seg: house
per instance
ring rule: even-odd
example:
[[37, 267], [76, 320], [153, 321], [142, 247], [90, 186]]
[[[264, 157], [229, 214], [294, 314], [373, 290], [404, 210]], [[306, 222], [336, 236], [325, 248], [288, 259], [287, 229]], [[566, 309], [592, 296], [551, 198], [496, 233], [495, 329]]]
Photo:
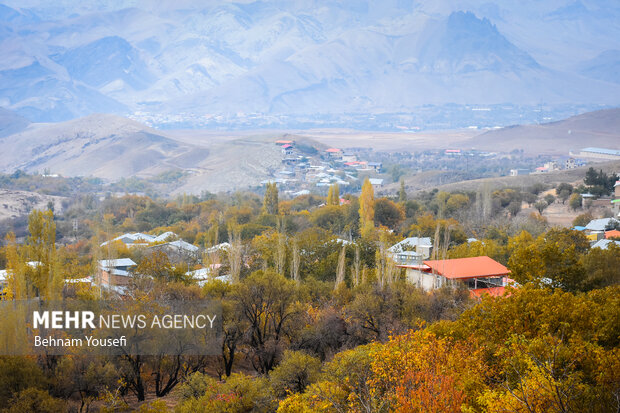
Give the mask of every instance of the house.
[[384, 182], [384, 180], [379, 178], [369, 178], [369, 181], [372, 186], [376, 188], [378, 188], [382, 186]]
[[423, 254], [415, 251], [403, 251], [397, 252], [391, 254], [393, 260], [394, 260], [398, 266], [420, 265], [424, 259]]
[[[432, 248], [432, 242], [430, 237], [409, 237], [388, 248], [389, 253], [393, 254], [393, 258], [399, 265], [399, 258], [409, 263], [414, 256], [418, 261], [418, 257], [425, 259], [429, 258]], [[410, 251], [417, 253], [415, 254], [403, 254]]]
[[555, 161], [551, 161], [549, 162], [548, 162], [543, 165], [547, 170], [548, 171], [555, 171], [560, 169], [558, 163]]
[[356, 162], [357, 160], [357, 156], [354, 154], [353, 154], [346, 153], [342, 155], [342, 161], [346, 163], [349, 162]]
[[292, 155], [293, 153], [294, 147], [290, 144], [286, 144], [281, 146], [281, 149], [282, 155], [288, 156], [286, 155]]
[[115, 242], [119, 241], [123, 243], [128, 247], [141, 246], [145, 246], [152, 243], [157, 243], [164, 242], [171, 238], [175, 238], [178, 236], [174, 233], [169, 231], [157, 236], [141, 233], [127, 233], [117, 237], [110, 241], [107, 241], [99, 245], [104, 246], [111, 242]]
[[279, 146], [286, 145], [293, 145], [294, 143], [294, 141], [292, 140], [280, 139], [275, 141], [275, 144]]
[[447, 286], [456, 286], [462, 283], [475, 297], [485, 292], [494, 295], [501, 295], [506, 287], [511, 281], [508, 277], [510, 270], [498, 262], [486, 256], [439, 260], [425, 260], [422, 265], [410, 266], [400, 266], [406, 269], [406, 274], [408, 281], [427, 291]]
[[210, 281], [220, 281], [226, 283], [231, 283], [231, 278], [229, 274], [223, 275], [217, 275], [219, 270], [222, 266], [222, 264], [211, 264], [210, 266], [201, 268], [196, 270], [186, 272], [185, 274], [193, 279], [199, 286], [203, 286], [205, 284]]
[[604, 218], [600, 219], [596, 219], [592, 220], [586, 225], [585, 230], [586, 234], [590, 235], [591, 234], [599, 232], [605, 232], [605, 230], [611, 229], [610, 227], [615, 224], [619, 226], [620, 222], [616, 219], [612, 218]]
[[328, 148], [325, 152], [327, 153], [329, 157], [336, 158], [340, 158], [342, 155], [342, 150], [337, 148]]
[[616, 238], [620, 239], [620, 231], [618, 230], [611, 230], [605, 232], [605, 238], [607, 239]]
[[107, 260], [99, 260], [99, 269], [96, 276], [98, 284], [105, 288], [110, 288], [119, 286], [124, 287], [128, 285], [133, 271], [137, 265], [131, 258], [123, 258], [119, 259]]
[[178, 240], [160, 244], [149, 247], [149, 250], [154, 251], [159, 251], [165, 254], [170, 262], [174, 264], [182, 263], [193, 264], [198, 263], [200, 256], [200, 251], [199, 247], [193, 245], [183, 240]]
[[605, 250], [607, 249], [609, 245], [613, 243], [614, 244], [618, 246], [620, 249], [620, 241], [617, 241], [609, 239], [600, 239], [590, 247], [593, 248], [599, 248]]
[[217, 253], [224, 253], [229, 249], [231, 245], [227, 242], [223, 242], [223, 243], [218, 244], [207, 249], [206, 253], [210, 254]]
[[372, 169], [377, 172], [380, 172], [382, 168], [382, 163], [380, 162], [369, 162], [368, 161], [367, 166], [369, 169]]
[[527, 175], [531, 172], [530, 171], [529, 169], [511, 169], [510, 172], [510, 176], [514, 176]]
[[565, 162], [564, 168], [567, 169], [573, 169], [577, 167], [577, 164], [574, 158], [568, 158]]

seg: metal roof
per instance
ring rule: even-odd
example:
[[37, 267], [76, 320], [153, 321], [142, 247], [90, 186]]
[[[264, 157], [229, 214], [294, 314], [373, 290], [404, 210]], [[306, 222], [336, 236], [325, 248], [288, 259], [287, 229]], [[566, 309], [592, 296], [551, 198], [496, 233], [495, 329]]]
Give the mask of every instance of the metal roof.
[[582, 152], [588, 152], [604, 154], [611, 155], [620, 156], [620, 150], [609, 149], [605, 148], [589, 147], [588, 148], [584, 148], [583, 147]]
[[427, 265], [436, 273], [450, 279], [456, 279], [479, 278], [504, 276], [510, 274], [510, 270], [498, 262], [487, 256], [474, 257], [442, 260], [428, 260], [423, 263]]

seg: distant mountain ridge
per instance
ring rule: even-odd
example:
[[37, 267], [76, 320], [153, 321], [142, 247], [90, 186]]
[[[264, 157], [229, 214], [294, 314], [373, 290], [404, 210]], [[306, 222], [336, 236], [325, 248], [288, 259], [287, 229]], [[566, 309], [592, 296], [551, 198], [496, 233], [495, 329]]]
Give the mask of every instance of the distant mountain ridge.
[[620, 50], [620, 7], [611, 0], [585, 1], [522, 2], [511, 0], [491, 5], [485, 0], [471, 0], [465, 3], [442, 0], [405, 1], [303, 2], [183, 2], [178, 5], [109, 1], [80, 3], [74, 0], [62, 0], [51, 5], [41, 0], [7, 0], [0, 8], [0, 104], [34, 121], [59, 121], [95, 113], [131, 114], [184, 119], [217, 116], [246, 118], [284, 114], [299, 117], [340, 113], [361, 113], [414, 112], [415, 108], [426, 104], [587, 104], [620, 105], [616, 50]]

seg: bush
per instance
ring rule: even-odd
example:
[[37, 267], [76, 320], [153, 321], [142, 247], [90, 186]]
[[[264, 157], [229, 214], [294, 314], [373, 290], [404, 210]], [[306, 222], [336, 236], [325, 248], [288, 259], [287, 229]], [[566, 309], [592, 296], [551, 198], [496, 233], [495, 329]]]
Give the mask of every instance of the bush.
[[[218, 382], [213, 379], [207, 379], [203, 381], [207, 386], [200, 397], [190, 397], [180, 404], [177, 409], [178, 413], [210, 412], [214, 413], [223, 412], [272, 412], [276, 410], [277, 403], [270, 390], [269, 381], [264, 377], [254, 377], [239, 373], [234, 373], [225, 382]], [[186, 395], [201, 391], [198, 386], [190, 390], [186, 389], [181, 391]], [[198, 385], [203, 378], [198, 377], [192, 386]]]
[[300, 393], [304, 391], [307, 386], [318, 380], [321, 368], [321, 363], [319, 359], [311, 356], [302, 351], [285, 351], [282, 362], [270, 374], [272, 390], [277, 397], [284, 397], [291, 393]]
[[49, 392], [34, 388], [29, 388], [20, 392], [12, 399], [8, 408], [3, 411], [7, 413], [29, 413], [33, 412], [42, 413], [57, 413], [65, 410], [65, 406], [64, 402], [49, 395]]

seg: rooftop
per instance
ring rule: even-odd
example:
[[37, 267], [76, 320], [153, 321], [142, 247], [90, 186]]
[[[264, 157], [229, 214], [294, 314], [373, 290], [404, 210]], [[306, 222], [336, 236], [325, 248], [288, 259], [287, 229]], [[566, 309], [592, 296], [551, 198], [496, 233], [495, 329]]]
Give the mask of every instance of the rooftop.
[[586, 230], [593, 231], [604, 231], [607, 226], [612, 221], [618, 221], [613, 218], [602, 218], [600, 219], [595, 219], [590, 221], [586, 226]]
[[442, 260], [429, 260], [423, 262], [428, 266], [436, 273], [450, 279], [455, 279], [478, 278], [504, 276], [510, 274], [510, 270], [498, 262], [487, 256], [474, 257]]
[[589, 147], [581, 149], [584, 152], [589, 152], [610, 155], [620, 156], [620, 150], [609, 149], [605, 148]]
[[120, 258], [122, 259], [104, 260], [100, 260], [99, 263], [102, 267], [109, 268], [122, 267], [135, 266], [137, 265], [132, 259], [128, 258]]
[[396, 244], [389, 248], [388, 251], [393, 252], [401, 252], [407, 248], [411, 248], [419, 246], [432, 247], [431, 237], [409, 237]]
[[593, 243], [592, 248], [599, 248], [605, 250], [609, 247], [609, 245], [613, 243], [620, 247], [620, 241], [616, 241], [608, 239], [601, 239], [594, 244]]

